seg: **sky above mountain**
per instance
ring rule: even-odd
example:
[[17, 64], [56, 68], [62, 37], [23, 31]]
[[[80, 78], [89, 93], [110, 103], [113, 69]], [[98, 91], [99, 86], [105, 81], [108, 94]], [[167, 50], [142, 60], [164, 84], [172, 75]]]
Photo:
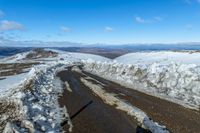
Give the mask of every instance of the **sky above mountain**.
[[57, 42], [67, 42], [90, 43], [90, 44], [97, 43], [117, 44], [134, 43], [166, 43], [189, 42], [200, 42], [200, 0], [0, 0], [0, 45], [7, 41], [14, 42], [28, 41]]

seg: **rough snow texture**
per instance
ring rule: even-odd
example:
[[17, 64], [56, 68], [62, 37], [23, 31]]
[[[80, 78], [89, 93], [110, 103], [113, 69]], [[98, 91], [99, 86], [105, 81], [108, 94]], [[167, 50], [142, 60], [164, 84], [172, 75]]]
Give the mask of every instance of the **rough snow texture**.
[[[15, 106], [19, 105], [16, 103], [21, 103], [19, 108], [15, 109], [14, 110], [16, 115], [22, 117], [17, 117], [17, 121], [14, 119], [5, 119], [6, 124], [4, 132], [8, 130], [16, 131], [21, 132], [49, 132], [51, 131], [56, 132], [60, 132], [60, 124], [62, 120], [62, 113], [60, 110], [59, 105], [57, 100], [60, 93], [61, 95], [62, 91], [62, 87], [60, 81], [60, 80], [55, 77], [56, 68], [60, 68], [62, 64], [58, 64], [54, 66], [48, 66], [44, 67], [44, 65], [42, 70], [38, 68], [42, 68], [42, 67], [38, 67], [37, 71], [31, 71], [31, 75], [35, 75], [31, 79], [23, 81], [31, 84], [24, 84], [14, 90], [16, 91], [8, 94], [12, 96], [8, 98], [13, 100]], [[2, 119], [6, 116], [4, 113]], [[6, 97], [2, 97], [2, 99], [6, 99]], [[13, 109], [9, 111], [10, 113]]]
[[81, 78], [81, 81], [88, 87], [97, 95], [105, 101], [105, 103], [109, 104], [110, 105], [116, 105], [116, 108], [123, 111], [127, 112], [128, 115], [135, 117], [140, 124], [145, 128], [149, 130], [154, 133], [169, 133], [168, 129], [167, 131], [165, 126], [160, 126], [160, 125], [154, 122], [141, 110], [137, 108], [132, 106], [133, 105], [128, 104], [115, 96], [112, 94], [106, 92], [101, 85], [98, 85], [94, 84], [83, 78]]
[[41, 74], [34, 79], [33, 84], [34, 84], [33, 88], [25, 91], [25, 97], [23, 97], [24, 109], [27, 113], [26, 112], [28, 121], [33, 124], [34, 128], [35, 131], [40, 132], [48, 132], [52, 131], [56, 132], [60, 132], [61, 115], [57, 100], [58, 96], [58, 95], [62, 93], [62, 89], [61, 84], [59, 79], [55, 78], [55, 70], [57, 66], [53, 66], [55, 67], [48, 68], [45, 72], [41, 72]]
[[[22, 53], [0, 60], [1, 63], [12, 63], [21, 62], [25, 63], [38, 61], [44, 65], [37, 65], [32, 68], [30, 72], [17, 75], [10, 76], [3, 80], [0, 80], [0, 108], [2, 109], [0, 112], [0, 132], [8, 133], [13, 132], [61, 132], [61, 128], [60, 125], [63, 120], [68, 120], [69, 127], [69, 131], [71, 131], [73, 126], [69, 118], [66, 108], [61, 109], [57, 101], [58, 97], [62, 92], [63, 83], [55, 77], [56, 72], [63, 70], [69, 65], [74, 65], [79, 64], [81, 60], [88, 58], [99, 60], [105, 60], [106, 58], [94, 55], [86, 54], [75, 53], [61, 52], [59, 50], [59, 55], [55, 57], [45, 58], [39, 58], [28, 60], [26, 56], [31, 52]], [[67, 83], [64, 84], [67, 86]]]
[[200, 66], [193, 64], [186, 64], [170, 63], [166, 64], [154, 63], [147, 65], [142, 65], [138, 64], [134, 65], [126, 65], [116, 62], [98, 62], [89, 60], [84, 62], [84, 67], [86, 71], [90, 72], [107, 79], [117, 82], [121, 84], [138, 90], [143, 92], [167, 99], [185, 106], [196, 109], [199, 107], [200, 103]]

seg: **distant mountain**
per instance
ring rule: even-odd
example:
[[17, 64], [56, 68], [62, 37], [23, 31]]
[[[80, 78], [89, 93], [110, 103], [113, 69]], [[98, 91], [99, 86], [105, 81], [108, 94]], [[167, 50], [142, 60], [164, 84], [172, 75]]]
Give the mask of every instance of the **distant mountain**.
[[[65, 46], [65, 42], [59, 43], [63, 45], [56, 44], [56, 41], [55, 44], [51, 43], [50, 45], [49, 43], [49, 47], [45, 47], [47, 44], [43, 46], [44, 45], [39, 45], [44, 47], [41, 47], [44, 48], [51, 48], [58, 49], [71, 52], [76, 52], [89, 53], [101, 55], [105, 56], [111, 58], [113, 58], [127, 53], [139, 51], [161, 51], [166, 50], [164, 51], [171, 50], [200, 50], [200, 43], [192, 43], [172, 44], [130, 44], [118, 45], [112, 44], [114, 45], [108, 44], [110, 45], [102, 44], [85, 45], [83, 44], [79, 45], [78, 43]], [[0, 47], [0, 56], [8, 56], [23, 52], [31, 50], [40, 47]], [[107, 54], [111, 54], [107, 56], [106, 56]], [[55, 47], [50, 47], [53, 46]]]
[[34, 48], [30, 48], [18, 47], [0, 47], [0, 56], [9, 56], [19, 53], [31, 50], [32, 49]]

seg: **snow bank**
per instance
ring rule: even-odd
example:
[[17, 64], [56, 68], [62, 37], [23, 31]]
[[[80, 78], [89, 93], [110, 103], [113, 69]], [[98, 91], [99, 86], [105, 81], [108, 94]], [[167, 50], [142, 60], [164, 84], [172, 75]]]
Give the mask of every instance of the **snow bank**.
[[[50, 64], [52, 65], [39, 65], [32, 69], [29, 73], [29, 74], [31, 78], [26, 79], [21, 85], [11, 89], [10, 93], [6, 95], [10, 97], [7, 99], [5, 95], [5, 93], [1, 99], [8, 100], [12, 100], [12, 101], [15, 105], [19, 105], [20, 102], [20, 107], [17, 108], [16, 114], [20, 113], [21, 118], [16, 121], [5, 119], [7, 123], [4, 132], [6, 132], [10, 130], [14, 131], [23, 132], [60, 132], [61, 126], [60, 128], [60, 124], [63, 119], [62, 117], [64, 113], [66, 113], [64, 110], [60, 109], [59, 105], [57, 100], [59, 95], [62, 93], [62, 85], [60, 80], [55, 77], [56, 73], [59, 68], [62, 68], [63, 64], [55, 63]], [[64, 118], [67, 119], [69, 118]]]
[[154, 63], [147, 65], [142, 65], [138, 64], [134, 65], [129, 65], [121, 64], [117, 62], [97, 62], [93, 60], [83, 61], [84, 67], [86, 71], [90, 72], [102, 77], [132, 88], [136, 89], [140, 91], [172, 101], [188, 107], [197, 109], [200, 104], [200, 66], [192, 64], [185, 64], [173, 63], [166, 64]]
[[[58, 95], [62, 93], [62, 87], [59, 79], [55, 78], [55, 73], [56, 67], [60, 67], [57, 65], [46, 69], [45, 71], [41, 71], [39, 75], [33, 79], [33, 88], [31, 89], [26, 90], [25, 93], [24, 97], [22, 99], [24, 106], [23, 107], [27, 115], [27, 121], [32, 124], [34, 128], [33, 130], [36, 132], [49, 132], [51, 131], [56, 132], [60, 132], [61, 114], [60, 109], [57, 101]], [[24, 128], [20, 128], [21, 131]]]

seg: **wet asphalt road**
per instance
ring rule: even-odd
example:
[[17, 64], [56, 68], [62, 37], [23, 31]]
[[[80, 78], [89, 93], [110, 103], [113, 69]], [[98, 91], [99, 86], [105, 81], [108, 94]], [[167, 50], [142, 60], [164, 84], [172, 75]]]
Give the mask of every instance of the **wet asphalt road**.
[[[72, 116], [82, 107], [91, 101], [93, 102], [89, 105], [82, 111], [78, 114], [72, 118], [73, 129], [73, 133], [137, 133], [146, 133], [147, 131], [138, 126], [137, 122], [132, 118], [125, 113], [125, 112], [115, 109], [115, 107], [106, 104], [98, 97], [93, 94], [91, 90], [82, 84], [80, 80], [80, 74], [70, 71], [63, 71], [58, 74], [62, 81], [68, 81], [69, 85], [73, 92], [69, 92], [66, 88], [65, 91], [64, 89], [63, 96], [59, 98], [59, 102], [61, 107], [66, 106], [68, 111], [69, 115]], [[66, 123], [66, 125], [63, 129], [68, 132], [68, 127]]]
[[[108, 105], [104, 103], [101, 99], [93, 94], [91, 90], [82, 84], [79, 77], [84, 77], [84, 75], [70, 70], [70, 67], [69, 70], [63, 71], [58, 74], [62, 81], [68, 81], [72, 92], [70, 92], [65, 89], [63, 95], [59, 100], [61, 106], [66, 106], [71, 117], [82, 107], [91, 101], [93, 103], [89, 105], [82, 111], [72, 119], [73, 126], [73, 133], [132, 133], [139, 132], [137, 133], [147, 132], [138, 126], [137, 122], [129, 116], [124, 112], [118, 110], [113, 106]], [[105, 84], [103, 89], [110, 93], [114, 93], [121, 99], [125, 100], [135, 106], [146, 112], [148, 116], [152, 118], [161, 124], [165, 125], [171, 132], [176, 133], [200, 133], [200, 113], [183, 107], [174, 103], [169, 102], [137, 91], [127, 88], [121, 86], [117, 84], [94, 75], [86, 72], [84, 74], [96, 80], [90, 80], [90, 82], [97, 84], [101, 83]], [[62, 129], [67, 130], [65, 127]]]

